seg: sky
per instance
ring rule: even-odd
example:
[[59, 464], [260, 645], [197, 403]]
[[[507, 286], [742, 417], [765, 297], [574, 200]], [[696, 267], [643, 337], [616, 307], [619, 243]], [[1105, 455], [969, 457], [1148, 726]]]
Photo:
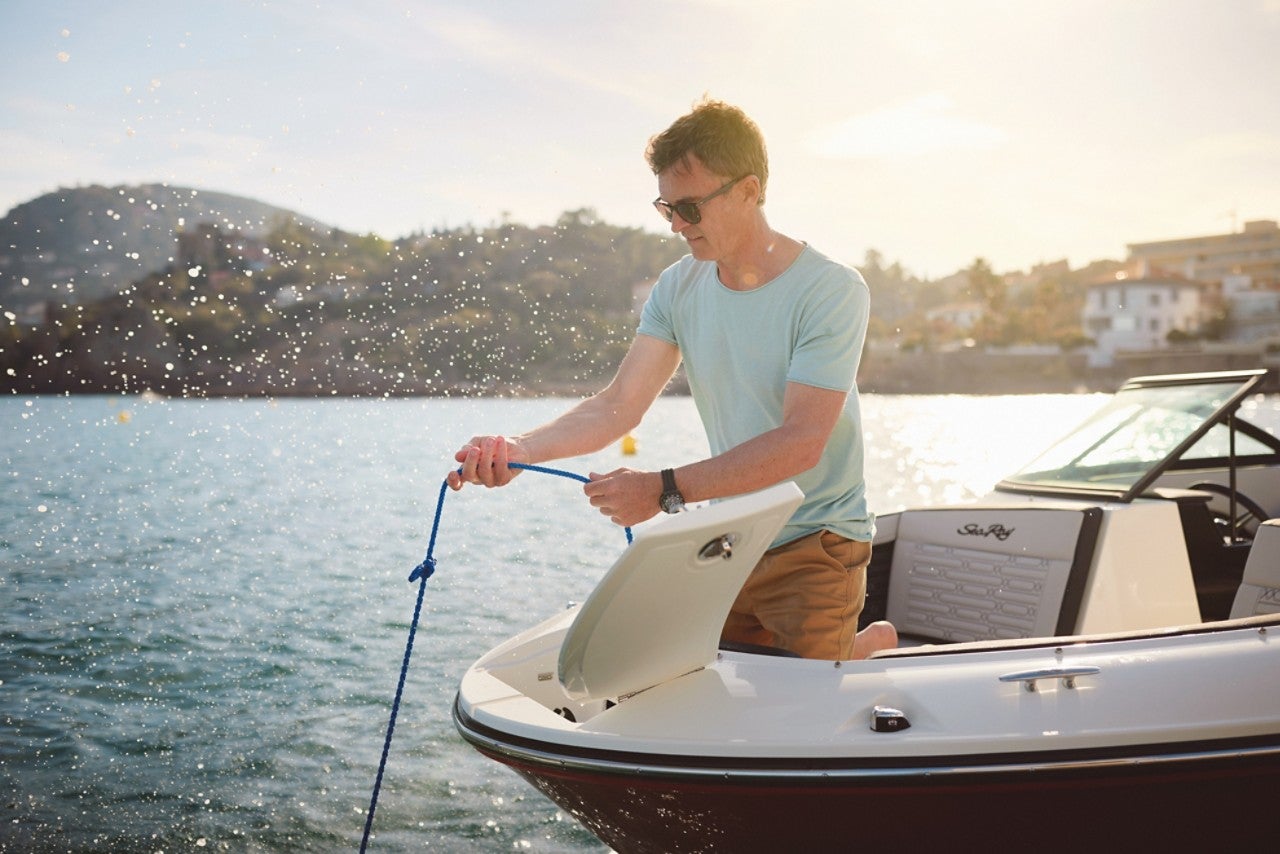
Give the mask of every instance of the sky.
[[352, 231], [395, 239], [420, 229], [514, 222], [549, 225], [566, 211], [592, 207], [604, 222], [666, 232], [650, 203], [658, 189], [643, 157], [645, 142], [706, 95], [739, 105], [761, 125], [771, 159], [766, 214], [772, 227], [855, 266], [872, 250], [921, 277], [942, 277], [984, 258], [1002, 273], [1067, 258], [1074, 269], [1098, 259], [1124, 259], [1128, 243], [1232, 232], [1250, 220], [1280, 218], [1280, 0], [647, 0], [637, 3], [554, 0], [448, 0], [117, 2], [0, 0], [0, 212], [62, 187], [158, 182], [250, 196]]

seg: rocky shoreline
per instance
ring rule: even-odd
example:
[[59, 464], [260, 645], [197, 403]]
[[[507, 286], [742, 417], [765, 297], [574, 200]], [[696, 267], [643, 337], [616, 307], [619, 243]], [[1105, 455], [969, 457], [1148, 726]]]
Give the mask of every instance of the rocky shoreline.
[[894, 351], [869, 351], [864, 357], [858, 383], [863, 392], [886, 394], [1017, 394], [1111, 392], [1130, 377], [1180, 373], [1205, 372], [1267, 368], [1271, 371], [1266, 388], [1271, 392], [1280, 391], [1280, 353], [1268, 353], [1256, 348], [1213, 349], [1189, 348], [1121, 354], [1110, 367], [1089, 366], [1085, 353], [1007, 354], [962, 349], [950, 352], [901, 353]]
[[[1280, 392], [1280, 354], [1244, 348], [1212, 351], [1190, 348], [1126, 354], [1107, 368], [1089, 367], [1085, 354], [1003, 354], [964, 349], [948, 352], [906, 352], [871, 348], [863, 358], [858, 387], [866, 394], [1016, 394], [1112, 392], [1129, 377], [1164, 374], [1270, 368], [1267, 392]], [[148, 394], [179, 398], [262, 397], [582, 397], [598, 391], [607, 382], [607, 376], [513, 384], [448, 384], [416, 378], [408, 372], [348, 371], [264, 370], [213, 371], [211, 366], [182, 376], [136, 373], [131, 376], [100, 370], [77, 370], [73, 364], [52, 364], [38, 376], [0, 377], [0, 394]], [[670, 394], [688, 394], [688, 387], [679, 373], [666, 392]]]

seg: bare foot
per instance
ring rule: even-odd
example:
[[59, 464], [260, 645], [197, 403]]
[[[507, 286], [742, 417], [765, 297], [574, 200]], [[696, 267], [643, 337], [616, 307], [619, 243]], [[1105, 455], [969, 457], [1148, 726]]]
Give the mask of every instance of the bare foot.
[[887, 621], [878, 621], [869, 625], [856, 635], [854, 641], [852, 659], [863, 659], [880, 650], [896, 648], [898, 643], [898, 636], [895, 627]]

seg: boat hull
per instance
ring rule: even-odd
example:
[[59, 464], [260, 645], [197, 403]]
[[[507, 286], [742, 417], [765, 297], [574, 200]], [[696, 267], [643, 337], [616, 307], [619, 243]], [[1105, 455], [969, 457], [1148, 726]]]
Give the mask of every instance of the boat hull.
[[[483, 754], [507, 765], [619, 852], [981, 851], [1230, 851], [1275, 848], [1274, 804], [1280, 783], [1280, 537], [1263, 515], [1279, 515], [1280, 439], [1237, 418], [1234, 410], [1262, 379], [1263, 371], [1134, 379], [1102, 413], [980, 503], [899, 511], [879, 516], [864, 618], [889, 620], [899, 631], [900, 647], [853, 661], [818, 661], [719, 646], [725, 615], [760, 553], [788, 517], [788, 483], [674, 516], [642, 530], [583, 603], [507, 640], [474, 663], [462, 678], [453, 717], [459, 732]], [[1245, 546], [1235, 506], [1244, 473], [1269, 486], [1255, 516], [1255, 542]], [[1209, 495], [1230, 494], [1225, 532]]]
[[561, 752], [553, 745], [511, 742], [477, 724], [455, 707], [457, 728], [480, 752], [512, 768], [617, 852], [664, 852], [845, 851], [871, 844], [910, 850], [957, 843], [989, 850], [1032, 844], [1039, 850], [1110, 850], [1203, 844], [1219, 851], [1276, 839], [1270, 819], [1280, 782], [1280, 741], [1265, 739], [1178, 746], [1178, 753], [1136, 748], [1087, 755], [999, 757], [939, 757], [937, 764], [839, 761], [736, 764], [717, 759], [614, 755]]

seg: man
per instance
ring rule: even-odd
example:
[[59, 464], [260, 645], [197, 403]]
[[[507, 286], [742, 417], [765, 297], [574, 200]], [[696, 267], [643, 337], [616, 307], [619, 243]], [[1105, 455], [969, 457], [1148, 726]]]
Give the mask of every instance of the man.
[[636, 427], [682, 361], [711, 446], [712, 457], [661, 473], [623, 469], [592, 475], [583, 490], [592, 504], [617, 524], [629, 526], [690, 503], [747, 493], [793, 479], [806, 498], [747, 580], [726, 622], [721, 640], [782, 648], [806, 657], [839, 660], [861, 657], [896, 644], [896, 631], [886, 622], [857, 632], [875, 523], [866, 506], [861, 428], [855, 380], [869, 315], [869, 292], [859, 273], [770, 228], [762, 210], [769, 175], [761, 131], [739, 108], [706, 100], [649, 142], [646, 156], [658, 182], [657, 209], [687, 243], [690, 254], [662, 273], [643, 311], [637, 334], [609, 386], [549, 423], [519, 436], [475, 436], [455, 455], [462, 468], [447, 475], [453, 490], [469, 483], [500, 487], [517, 473], [508, 463], [538, 463], [601, 450]]

